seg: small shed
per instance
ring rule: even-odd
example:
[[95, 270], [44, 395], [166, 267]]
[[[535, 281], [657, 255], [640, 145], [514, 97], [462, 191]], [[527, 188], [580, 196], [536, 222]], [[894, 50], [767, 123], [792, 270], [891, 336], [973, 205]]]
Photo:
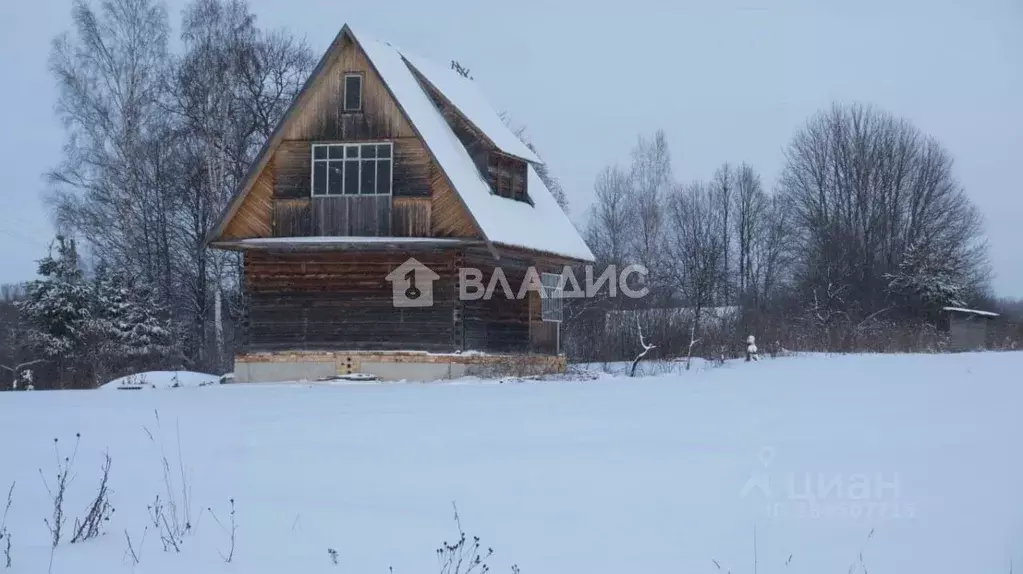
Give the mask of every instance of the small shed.
[[989, 323], [1000, 316], [997, 313], [979, 310], [956, 307], [943, 307], [944, 318], [943, 325], [948, 330], [950, 341], [950, 350], [955, 351], [969, 351], [983, 349], [986, 344]]

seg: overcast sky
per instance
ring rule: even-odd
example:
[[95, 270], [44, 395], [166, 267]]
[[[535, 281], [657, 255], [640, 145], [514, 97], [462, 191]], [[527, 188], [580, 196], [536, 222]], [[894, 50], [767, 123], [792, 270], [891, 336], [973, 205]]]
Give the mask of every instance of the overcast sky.
[[[1023, 176], [1015, 170], [1023, 169], [1023, 0], [841, 0], [632, 0], [622, 3], [521, 0], [510, 2], [394, 0], [366, 2], [314, 0], [249, 0], [261, 26], [287, 28], [322, 52], [344, 23], [444, 64], [454, 57], [466, 65], [497, 106], [527, 126], [532, 139], [565, 186], [577, 223], [591, 200], [594, 177], [605, 164], [625, 162], [638, 134], [666, 129], [678, 180], [707, 179], [722, 161], [749, 162], [761, 172], [768, 187], [773, 187], [781, 167], [783, 147], [806, 118], [834, 100], [870, 102], [908, 119], [943, 143], [955, 157], [957, 175], [985, 214], [998, 294], [1023, 298]], [[41, 200], [44, 184], [41, 174], [59, 160], [64, 135], [53, 111], [55, 88], [46, 66], [50, 39], [70, 25], [70, 1], [64, 0], [5, 3], [5, 31], [0, 37], [0, 111], [3, 133], [0, 143], [0, 283], [29, 280], [54, 231]], [[185, 0], [170, 0], [167, 8], [176, 27]]]

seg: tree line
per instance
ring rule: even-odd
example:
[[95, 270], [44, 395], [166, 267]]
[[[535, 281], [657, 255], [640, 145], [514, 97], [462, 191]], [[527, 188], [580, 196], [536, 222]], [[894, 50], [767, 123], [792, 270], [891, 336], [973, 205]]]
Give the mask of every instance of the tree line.
[[608, 165], [595, 181], [595, 198], [584, 232], [601, 266], [641, 263], [650, 270], [647, 280], [652, 293], [643, 301], [620, 299], [577, 303], [570, 344], [575, 352], [591, 359], [626, 359], [637, 347], [636, 329], [644, 329], [663, 355], [678, 355], [699, 338], [699, 352], [716, 358], [741, 354], [747, 335], [754, 334], [773, 348], [832, 350], [913, 350], [941, 348], [942, 339], [935, 329], [944, 306], [994, 307], [982, 217], [953, 173], [951, 156], [939, 143], [908, 122], [870, 105], [833, 105], [810, 118], [789, 141], [778, 181], [769, 190], [754, 167], [742, 162], [721, 164], [709, 181], [679, 182], [672, 173], [670, 151], [663, 131], [638, 139], [628, 166]]

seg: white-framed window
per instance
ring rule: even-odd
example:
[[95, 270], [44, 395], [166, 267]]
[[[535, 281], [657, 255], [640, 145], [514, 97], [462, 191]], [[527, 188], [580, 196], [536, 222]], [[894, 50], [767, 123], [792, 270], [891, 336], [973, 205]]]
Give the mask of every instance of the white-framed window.
[[312, 144], [311, 188], [313, 197], [345, 195], [390, 195], [392, 191], [393, 175], [393, 144], [387, 143], [331, 144]]
[[344, 75], [343, 94], [343, 111], [348, 112], [357, 112], [362, 110], [362, 95], [363, 77], [361, 73], [347, 73]]
[[541, 299], [541, 317], [543, 322], [563, 322], [563, 290], [564, 286], [561, 273], [541, 273], [541, 281], [545, 295]]

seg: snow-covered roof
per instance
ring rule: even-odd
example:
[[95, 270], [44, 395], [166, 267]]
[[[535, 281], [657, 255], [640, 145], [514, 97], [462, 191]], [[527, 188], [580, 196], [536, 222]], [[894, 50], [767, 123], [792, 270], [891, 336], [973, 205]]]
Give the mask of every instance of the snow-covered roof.
[[995, 318], [1001, 316], [997, 313], [986, 311], [965, 308], [957, 307], [951, 307], [947, 306], [942, 308], [944, 311], [957, 312], [971, 314], [980, 316], [984, 317]]
[[541, 159], [510, 129], [493, 107], [474, 81], [464, 77], [448, 67], [441, 66], [404, 50], [398, 50], [406, 60], [439, 91], [477, 128], [502, 152], [531, 162], [542, 163]]
[[353, 32], [358, 42], [447, 176], [487, 240], [503, 245], [534, 250], [581, 260], [592, 261], [594, 256], [568, 217], [557, 203], [532, 166], [528, 166], [527, 192], [533, 204], [502, 197], [493, 193], [490, 186], [483, 178], [468, 152], [414, 75], [399, 50], [391, 45]]

